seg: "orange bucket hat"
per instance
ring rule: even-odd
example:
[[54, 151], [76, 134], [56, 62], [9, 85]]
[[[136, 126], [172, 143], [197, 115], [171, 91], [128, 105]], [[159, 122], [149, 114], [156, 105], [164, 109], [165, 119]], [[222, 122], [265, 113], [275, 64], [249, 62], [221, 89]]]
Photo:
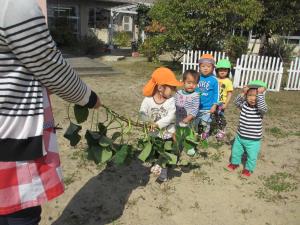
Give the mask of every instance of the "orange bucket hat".
[[157, 69], [152, 73], [151, 78], [144, 87], [143, 90], [143, 95], [149, 97], [153, 95], [153, 92], [157, 84], [158, 85], [166, 85], [178, 87], [183, 85], [182, 82], [178, 81], [176, 78], [174, 73], [169, 69], [165, 67], [161, 67]]
[[200, 57], [199, 62], [199, 64], [204, 63], [210, 63], [214, 65], [215, 65], [215, 60], [213, 56], [214, 55], [208, 54], [204, 54]]

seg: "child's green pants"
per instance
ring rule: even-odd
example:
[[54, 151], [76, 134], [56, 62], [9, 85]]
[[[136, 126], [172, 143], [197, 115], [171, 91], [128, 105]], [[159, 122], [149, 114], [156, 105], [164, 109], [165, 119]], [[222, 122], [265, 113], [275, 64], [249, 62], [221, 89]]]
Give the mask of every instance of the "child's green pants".
[[261, 140], [253, 140], [241, 137], [239, 136], [241, 135], [236, 135], [234, 143], [232, 149], [231, 163], [235, 165], [237, 165], [241, 164], [241, 159], [244, 152], [245, 150], [247, 154], [247, 159], [246, 163], [245, 168], [246, 169], [250, 171], [253, 172], [256, 166], [256, 163], [261, 144]]

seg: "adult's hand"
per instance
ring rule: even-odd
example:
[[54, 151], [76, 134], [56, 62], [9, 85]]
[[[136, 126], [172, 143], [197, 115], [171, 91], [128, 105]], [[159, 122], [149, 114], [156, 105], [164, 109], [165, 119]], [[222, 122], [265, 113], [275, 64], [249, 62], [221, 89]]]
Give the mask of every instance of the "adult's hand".
[[94, 107], [94, 109], [97, 109], [102, 105], [99, 97], [97, 95], [97, 101]]

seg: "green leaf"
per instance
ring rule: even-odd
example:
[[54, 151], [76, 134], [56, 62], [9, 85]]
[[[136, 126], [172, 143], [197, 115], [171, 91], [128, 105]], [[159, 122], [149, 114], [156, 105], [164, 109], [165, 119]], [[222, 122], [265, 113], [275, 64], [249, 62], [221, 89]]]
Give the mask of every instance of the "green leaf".
[[77, 133], [83, 128], [79, 125], [77, 125], [71, 122], [70, 122], [69, 126], [66, 131], [64, 135], [65, 136], [69, 137], [70, 136], [74, 134], [75, 133]]
[[177, 156], [175, 154], [171, 154], [171, 153], [166, 152], [164, 153], [168, 161], [166, 162], [171, 165], [176, 165], [177, 161]]
[[106, 148], [102, 148], [101, 146], [97, 145], [93, 145], [88, 148], [88, 159], [92, 159], [96, 164], [103, 163], [104, 163], [111, 159], [112, 157], [112, 152], [111, 150]]
[[194, 148], [198, 145], [196, 145], [187, 141], [184, 141], [183, 147], [184, 145], [184, 151], [186, 152], [190, 149]]
[[208, 147], [208, 143], [207, 140], [203, 140], [201, 143], [201, 147], [205, 149], [209, 148]]
[[107, 135], [107, 127], [102, 123], [98, 123], [98, 128], [100, 136], [101, 135]]
[[76, 146], [81, 139], [81, 137], [78, 133], [82, 128], [82, 127], [71, 122], [70, 123], [70, 124], [66, 131], [64, 135], [64, 137], [70, 141], [70, 145], [72, 146]]
[[164, 149], [167, 151], [172, 151], [173, 149], [173, 142], [171, 141], [166, 141], [164, 145]]
[[88, 152], [88, 158], [92, 159], [96, 164], [99, 164], [101, 161], [101, 157], [100, 152], [101, 154], [102, 148], [98, 145], [91, 145], [90, 147], [89, 145]]
[[103, 150], [101, 152], [101, 163], [102, 163], [106, 162], [112, 158], [112, 154], [113, 154], [111, 150], [107, 148], [103, 148]]
[[152, 149], [152, 145], [149, 141], [145, 146], [141, 153], [139, 154], [138, 158], [144, 162], [146, 161], [150, 154]]
[[196, 138], [186, 137], [186, 141], [197, 146], [199, 143], [197, 140], [194, 139]]
[[123, 165], [128, 155], [130, 148], [128, 145], [123, 145], [120, 150], [117, 151], [113, 158], [113, 162], [118, 166]]
[[69, 139], [70, 141], [70, 145], [73, 147], [77, 145], [81, 139], [81, 136], [77, 134], [78, 135], [76, 135]]
[[115, 132], [112, 136], [111, 140], [112, 139], [114, 141], [118, 138], [122, 136], [123, 135], [119, 132]]
[[99, 140], [101, 139], [101, 135], [98, 132], [87, 130], [85, 136], [85, 137], [87, 141], [87, 143], [89, 146], [94, 145], [98, 145]]
[[100, 146], [104, 147], [108, 147], [112, 144], [112, 140], [105, 136], [102, 136], [100, 140], [99, 141]]
[[76, 120], [79, 124], [82, 123], [87, 120], [89, 113], [89, 111], [87, 107], [84, 107], [79, 105], [75, 105], [74, 108], [74, 113]]

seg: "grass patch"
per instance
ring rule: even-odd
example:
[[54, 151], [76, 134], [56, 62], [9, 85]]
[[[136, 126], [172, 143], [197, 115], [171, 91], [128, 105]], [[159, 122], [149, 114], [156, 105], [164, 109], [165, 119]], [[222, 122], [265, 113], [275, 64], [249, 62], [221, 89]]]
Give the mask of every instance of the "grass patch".
[[270, 135], [271, 135], [277, 138], [285, 138], [289, 136], [300, 136], [300, 131], [292, 132], [288, 132], [284, 131], [281, 129], [277, 127], [273, 127], [271, 128], [266, 128], [266, 132]]
[[217, 150], [218, 150], [225, 144], [222, 142], [210, 142], [208, 146]]
[[256, 192], [255, 192], [257, 197], [265, 200], [268, 202], [276, 202], [274, 201], [289, 199], [286, 195], [286, 193], [295, 191], [297, 188], [297, 183], [294, 182], [295, 178], [294, 176], [288, 173], [284, 172], [280, 172], [274, 174], [270, 176], [260, 176], [259, 178], [263, 183], [263, 187], [258, 188]]
[[75, 180], [75, 172], [65, 177], [64, 178], [64, 184], [67, 186], [74, 182]]
[[300, 135], [300, 131], [295, 131], [297, 132], [292, 132], [292, 135], [297, 136], [299, 137]]
[[277, 127], [273, 127], [271, 128], [266, 128], [266, 132], [270, 135], [271, 135], [277, 138], [284, 138], [290, 135], [289, 134], [289, 133], [284, 131], [281, 129]]
[[198, 181], [201, 181], [202, 183], [213, 184], [213, 179], [209, 177], [207, 172], [199, 169], [195, 170], [193, 172], [193, 178]]

